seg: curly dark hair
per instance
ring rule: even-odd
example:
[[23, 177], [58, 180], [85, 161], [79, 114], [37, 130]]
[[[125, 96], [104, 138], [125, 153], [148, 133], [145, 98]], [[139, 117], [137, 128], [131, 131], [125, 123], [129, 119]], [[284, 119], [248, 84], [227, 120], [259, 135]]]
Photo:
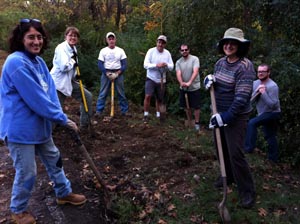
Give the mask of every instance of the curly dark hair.
[[23, 39], [25, 35], [29, 30], [32, 27], [42, 34], [43, 38], [43, 45], [41, 49], [40, 54], [44, 52], [44, 50], [48, 48], [49, 37], [46, 31], [42, 25], [38, 20], [34, 19], [28, 19], [28, 22], [23, 22], [20, 19], [20, 23], [14, 27], [8, 40], [9, 48], [9, 52], [12, 53], [16, 51], [23, 51], [25, 50], [23, 42]]

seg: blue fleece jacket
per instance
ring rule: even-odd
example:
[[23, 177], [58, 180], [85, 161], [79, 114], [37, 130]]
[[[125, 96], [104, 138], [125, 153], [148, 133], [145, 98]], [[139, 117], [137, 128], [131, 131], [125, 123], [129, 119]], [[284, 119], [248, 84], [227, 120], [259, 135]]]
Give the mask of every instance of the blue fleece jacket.
[[10, 142], [25, 144], [38, 144], [47, 142], [51, 138], [52, 128], [52, 122], [65, 125], [67, 121], [67, 117], [63, 112], [58, 99], [54, 83], [47, 67], [44, 61], [41, 57], [29, 54], [28, 52], [15, 52], [8, 56], [3, 66], [0, 82], [0, 138], [3, 140], [7, 139]]

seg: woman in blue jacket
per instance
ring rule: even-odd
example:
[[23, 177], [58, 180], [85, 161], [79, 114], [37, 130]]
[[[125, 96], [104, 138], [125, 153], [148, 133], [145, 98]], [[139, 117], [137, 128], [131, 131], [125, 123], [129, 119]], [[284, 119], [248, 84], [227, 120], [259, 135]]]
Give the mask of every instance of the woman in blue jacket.
[[70, 203], [76, 205], [83, 204], [86, 200], [85, 196], [72, 193], [70, 181], [66, 177], [62, 165], [62, 160], [59, 151], [53, 143], [52, 134], [52, 123], [55, 123], [66, 126], [78, 132], [78, 127], [73, 121], [69, 120], [63, 112], [58, 99], [54, 83], [47, 67], [43, 59], [39, 56], [47, 46], [48, 40], [46, 33], [40, 21], [36, 19], [21, 19], [18, 25], [15, 26], [9, 39], [9, 44], [10, 54], [7, 58], [3, 66], [0, 82], [0, 138], [4, 141], [8, 148], [16, 171], [12, 189], [10, 209], [12, 213], [12, 217], [16, 223], [35, 223], [35, 219], [27, 210], [28, 203], [35, 181], [37, 173], [35, 155], [39, 156], [45, 167], [53, 184], [58, 204]]

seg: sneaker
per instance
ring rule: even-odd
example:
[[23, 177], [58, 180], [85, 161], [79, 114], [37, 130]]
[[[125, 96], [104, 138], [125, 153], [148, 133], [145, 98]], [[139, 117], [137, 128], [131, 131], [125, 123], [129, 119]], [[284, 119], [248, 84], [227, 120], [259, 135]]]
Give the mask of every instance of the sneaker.
[[200, 125], [199, 124], [195, 124], [195, 129], [196, 131], [200, 131]]
[[35, 218], [28, 212], [26, 211], [18, 214], [12, 213], [12, 215], [11, 216], [15, 223], [20, 224], [35, 224], [36, 222]]
[[84, 204], [87, 200], [85, 196], [83, 195], [78, 194], [70, 193], [68, 196], [60, 198], [57, 198], [57, 204], [61, 205], [69, 203], [69, 204], [76, 205], [80, 205]]

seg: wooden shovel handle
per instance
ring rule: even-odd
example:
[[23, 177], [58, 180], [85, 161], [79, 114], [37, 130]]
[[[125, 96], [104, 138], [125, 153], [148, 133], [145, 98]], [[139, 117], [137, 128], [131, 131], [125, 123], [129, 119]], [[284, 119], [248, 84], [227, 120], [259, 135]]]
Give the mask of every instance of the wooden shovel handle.
[[[226, 173], [224, 159], [223, 151], [222, 146], [220, 130], [219, 128], [214, 128], [215, 130], [216, 139], [217, 143], [217, 149], [218, 151], [220, 164], [221, 174], [222, 177], [226, 177]], [[213, 115], [217, 113], [217, 111], [215, 96], [213, 84], [210, 88], [211, 103]]]
[[112, 80], [111, 83], [111, 107], [110, 116], [113, 117], [114, 115], [114, 80]]

